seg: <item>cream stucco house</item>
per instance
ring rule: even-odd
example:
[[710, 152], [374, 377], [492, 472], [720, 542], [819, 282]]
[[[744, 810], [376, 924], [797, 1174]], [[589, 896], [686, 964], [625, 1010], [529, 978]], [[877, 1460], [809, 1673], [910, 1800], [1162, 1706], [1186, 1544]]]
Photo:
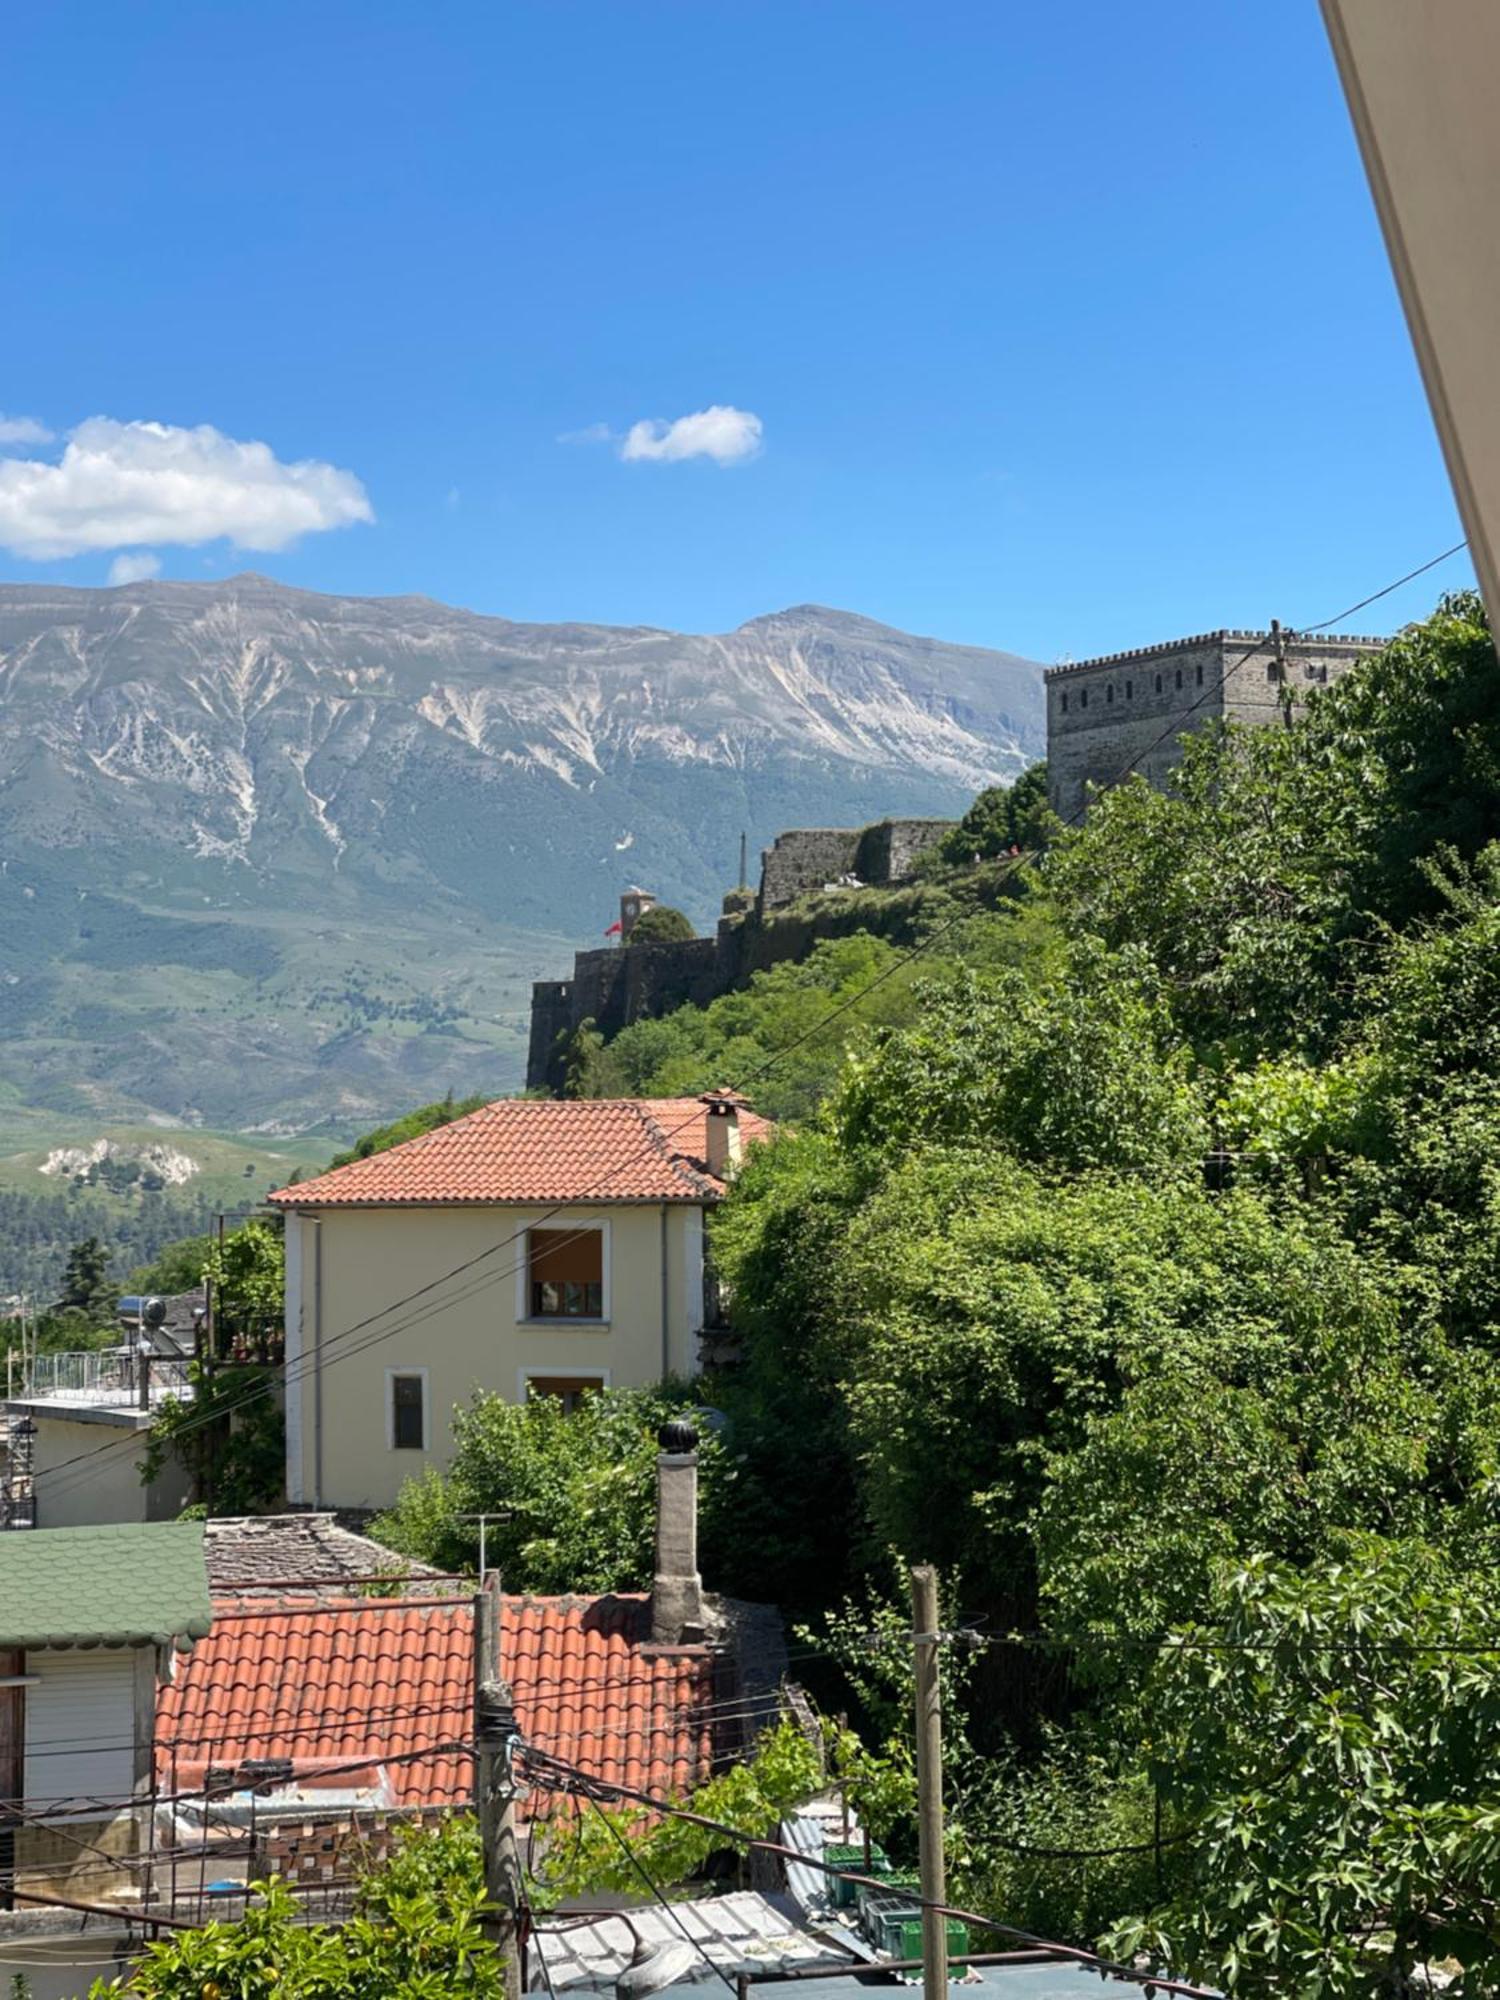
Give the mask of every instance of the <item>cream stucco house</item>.
[[289, 1500], [295, 1505], [350, 1509], [388, 1506], [408, 1476], [449, 1461], [452, 1411], [480, 1388], [518, 1401], [542, 1392], [569, 1400], [593, 1385], [641, 1385], [696, 1370], [705, 1312], [704, 1215], [722, 1197], [743, 1145], [766, 1134], [767, 1126], [734, 1097], [719, 1092], [700, 1099], [546, 1101], [501, 1100], [424, 1136], [271, 1195], [286, 1217], [286, 1402]]

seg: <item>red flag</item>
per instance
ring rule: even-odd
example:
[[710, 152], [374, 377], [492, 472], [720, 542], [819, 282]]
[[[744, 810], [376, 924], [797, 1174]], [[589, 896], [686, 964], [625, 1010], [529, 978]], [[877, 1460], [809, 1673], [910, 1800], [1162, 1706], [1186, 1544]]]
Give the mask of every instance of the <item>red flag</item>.
[[618, 920], [606, 929], [604, 935], [607, 937], [622, 934], [622, 922]]

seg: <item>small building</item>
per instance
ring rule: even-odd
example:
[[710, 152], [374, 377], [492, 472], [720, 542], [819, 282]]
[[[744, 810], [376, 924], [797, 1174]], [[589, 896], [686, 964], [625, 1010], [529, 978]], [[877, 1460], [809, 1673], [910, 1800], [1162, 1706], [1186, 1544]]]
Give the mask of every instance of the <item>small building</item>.
[[[156, 1772], [162, 1798], [213, 1800], [218, 1818], [241, 1816], [254, 1848], [208, 1860], [208, 1883], [273, 1871], [313, 1891], [349, 1879], [348, 1852], [369, 1840], [372, 1816], [418, 1817], [468, 1805], [472, 1799], [476, 1596], [461, 1580], [433, 1578], [396, 1596], [374, 1597], [326, 1586], [269, 1601], [264, 1588], [215, 1597], [213, 1629], [164, 1694], [157, 1719]], [[778, 1613], [703, 1592], [696, 1555], [696, 1438], [688, 1425], [665, 1426], [658, 1460], [655, 1570], [651, 1592], [536, 1597], [501, 1595], [492, 1574], [499, 1670], [512, 1691], [519, 1730], [528, 1746], [601, 1780], [672, 1798], [688, 1794], [780, 1714], [787, 1653]], [[202, 1892], [191, 1852], [180, 1866], [166, 1856], [179, 1910]], [[547, 1816], [551, 1794], [538, 1790], [516, 1804], [522, 1825]]]
[[19, 1800], [24, 1823], [8, 1830], [0, 1813], [0, 1908], [54, 1895], [99, 1904], [115, 1899], [133, 1905], [146, 1890], [137, 1878], [149, 1841], [156, 1703], [179, 1654], [209, 1634], [212, 1616], [199, 1522], [89, 1526], [0, 1535], [0, 1800]]
[[589, 1388], [645, 1385], [698, 1371], [700, 1335], [718, 1316], [704, 1253], [704, 1216], [723, 1196], [743, 1147], [767, 1134], [769, 1126], [732, 1095], [692, 1099], [555, 1101], [504, 1099], [413, 1140], [274, 1193], [268, 1199], [286, 1215], [286, 1362], [287, 1494], [292, 1505], [362, 1511], [389, 1506], [407, 1477], [449, 1463], [451, 1412], [480, 1389], [517, 1402], [541, 1393], [569, 1402]]
[[187, 1471], [168, 1457], [150, 1480], [143, 1479], [144, 1458], [154, 1418], [166, 1398], [192, 1399], [186, 1360], [152, 1354], [143, 1388], [141, 1360], [129, 1348], [38, 1356], [26, 1388], [0, 1407], [0, 1526], [62, 1528], [102, 1523], [163, 1522], [175, 1520], [190, 1497]]
[[1134, 770], [1159, 787], [1182, 759], [1181, 737], [1218, 719], [1256, 726], [1278, 721], [1312, 689], [1327, 684], [1388, 643], [1384, 638], [1285, 635], [1284, 658], [1279, 657], [1272, 634], [1247, 630], [1224, 630], [1054, 667], [1046, 672], [1048, 781], [1050, 806], [1066, 822], [1082, 816], [1092, 789], [1103, 790]]

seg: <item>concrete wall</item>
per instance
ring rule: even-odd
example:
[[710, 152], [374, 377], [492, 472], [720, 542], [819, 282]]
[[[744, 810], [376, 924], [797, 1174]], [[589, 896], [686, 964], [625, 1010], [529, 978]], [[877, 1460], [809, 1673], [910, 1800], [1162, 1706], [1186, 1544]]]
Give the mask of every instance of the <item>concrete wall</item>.
[[[15, 1976], [24, 1976], [31, 2000], [86, 2000], [96, 1979], [108, 1980], [125, 1974], [141, 1954], [142, 1946], [123, 1921], [115, 1918], [85, 1918], [60, 1911], [33, 1910], [0, 1919], [0, 1989], [9, 1994]], [[86, 1825], [77, 1829], [80, 1837], [93, 1839], [93, 1830]]]
[[[1158, 787], [1181, 760], [1180, 737], [1222, 717], [1255, 726], [1280, 720], [1281, 706], [1274, 648], [1267, 634], [1228, 630], [1052, 669], [1046, 677], [1049, 797], [1054, 810], [1067, 822], [1082, 817], [1091, 786], [1102, 790], [1136, 770]], [[1287, 685], [1295, 708], [1309, 691], [1336, 678], [1386, 642], [1378, 638], [1299, 640], [1293, 634], [1287, 641]]]
[[[288, 1495], [293, 1504], [356, 1509], [388, 1506], [405, 1478], [451, 1460], [451, 1413], [479, 1388], [520, 1401], [528, 1374], [597, 1378], [607, 1385], [641, 1386], [663, 1376], [662, 1205], [612, 1204], [552, 1211], [504, 1207], [339, 1211], [288, 1215], [288, 1236], [298, 1245], [288, 1261], [287, 1360], [300, 1377], [289, 1435]], [[606, 1318], [601, 1324], [528, 1319], [524, 1232], [533, 1224], [555, 1230], [600, 1226], [606, 1231]], [[703, 1301], [701, 1211], [688, 1203], [666, 1206], [667, 1364], [672, 1373], [694, 1373]], [[426, 1372], [426, 1449], [395, 1448], [389, 1434], [389, 1375]], [[409, 1296], [489, 1250], [494, 1252], [460, 1281], [380, 1320], [394, 1300]], [[369, 1346], [357, 1346], [364, 1332], [382, 1335]], [[308, 1247], [315, 1230], [321, 1234], [320, 1256]], [[321, 1266], [320, 1302], [312, 1278]]]
[[131, 1412], [65, 1410], [56, 1405], [35, 1402], [11, 1407], [28, 1411], [37, 1424], [33, 1455], [37, 1528], [174, 1519], [189, 1498], [186, 1472], [170, 1460], [150, 1486], [141, 1484], [140, 1469], [150, 1420]]

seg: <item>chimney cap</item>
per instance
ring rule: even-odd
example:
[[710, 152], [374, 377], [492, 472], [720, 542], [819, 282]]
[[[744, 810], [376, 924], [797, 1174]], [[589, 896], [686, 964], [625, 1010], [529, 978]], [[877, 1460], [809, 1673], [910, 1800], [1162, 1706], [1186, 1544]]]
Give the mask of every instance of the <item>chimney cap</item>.
[[727, 1089], [715, 1089], [701, 1094], [699, 1101], [706, 1106], [710, 1116], [725, 1116], [749, 1109], [749, 1100], [735, 1091]]
[[688, 1453], [696, 1450], [699, 1442], [699, 1433], [694, 1424], [685, 1417], [667, 1419], [659, 1428], [657, 1435], [658, 1444], [662, 1450], [671, 1453]]

